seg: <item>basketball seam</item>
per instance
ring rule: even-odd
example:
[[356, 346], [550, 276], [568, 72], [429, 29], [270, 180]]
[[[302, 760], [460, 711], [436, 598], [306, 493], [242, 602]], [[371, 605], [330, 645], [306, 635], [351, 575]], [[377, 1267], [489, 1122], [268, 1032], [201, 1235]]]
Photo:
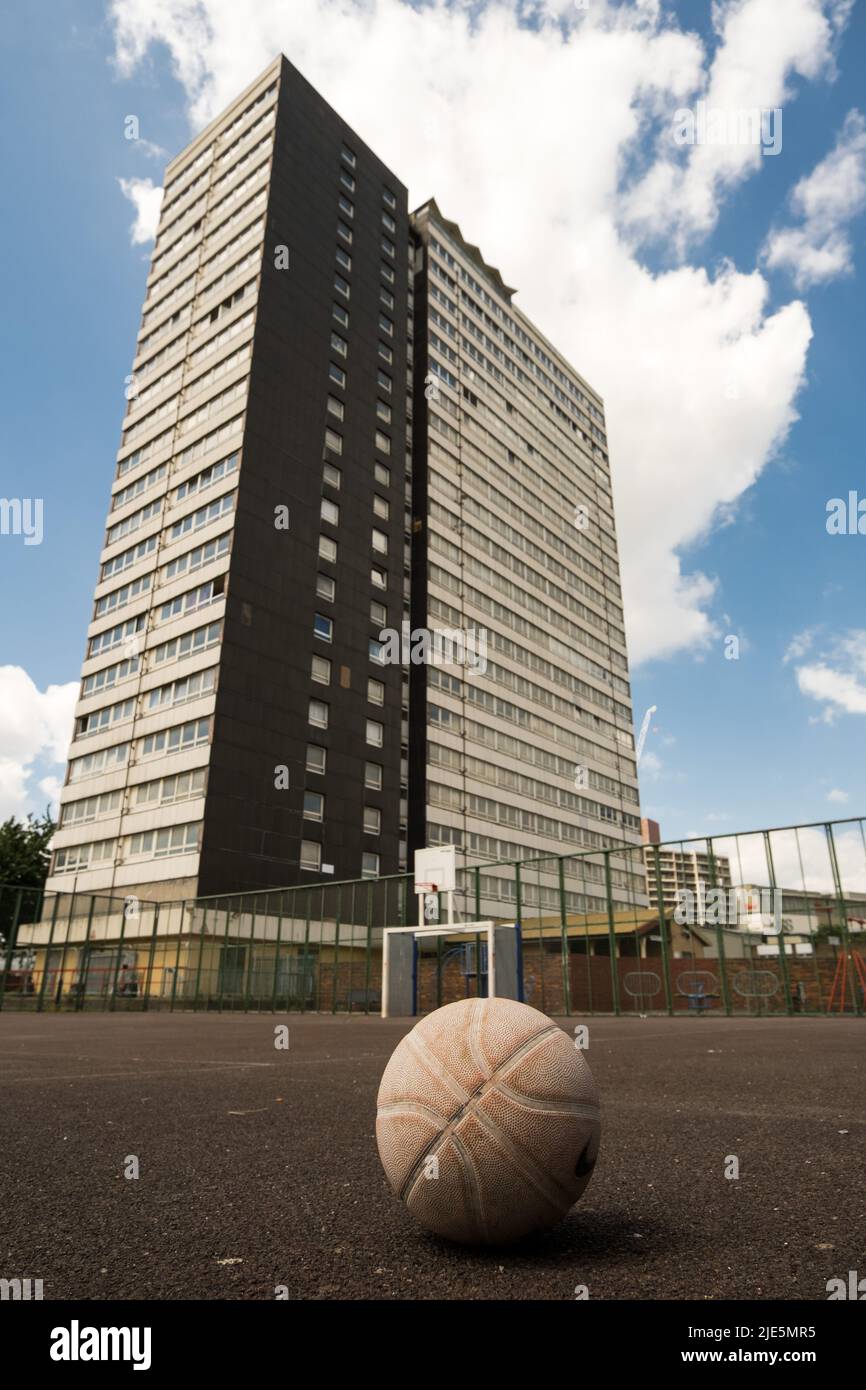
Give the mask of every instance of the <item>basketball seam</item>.
[[[403, 1184], [400, 1195], [405, 1200], [426, 1157], [432, 1152], [436, 1152], [480, 1095], [484, 1088], [494, 1082], [503, 1069], [529, 1055], [541, 1041], [561, 1031], [556, 1024], [551, 1024], [524, 1041], [488, 1076], [484, 1078], [472, 1092], [466, 1093], [465, 1088], [459, 1087], [467, 1097], [446, 1123], [440, 1134], [434, 1142], [432, 1149], [424, 1149], [415, 1160]], [[460, 1085], [443, 1066], [441, 1079], [449, 1078], [453, 1085]]]
[[524, 1109], [541, 1112], [570, 1115], [592, 1119], [598, 1118], [600, 1113], [600, 1105], [591, 1101], [584, 1102], [567, 1100], [556, 1100], [533, 1096], [527, 1096], [511, 1088], [501, 1080], [497, 1087], [498, 1092]]
[[378, 1117], [393, 1116], [401, 1114], [413, 1114], [423, 1118], [428, 1118], [439, 1127], [442, 1123], [443, 1118], [442, 1114], [431, 1107], [425, 1106], [420, 1102], [407, 1100], [387, 1103], [378, 1107]]
[[457, 1134], [451, 1134], [452, 1148], [462, 1169], [466, 1185], [467, 1204], [475, 1220], [481, 1238], [485, 1243], [489, 1242], [489, 1233], [486, 1219], [479, 1175], [471, 1156]]
[[476, 999], [472, 1011], [472, 1018], [468, 1036], [470, 1055], [481, 1073], [489, 1076], [491, 1069], [491, 1064], [485, 1056], [481, 1045], [480, 1034], [485, 1015], [484, 1002]]
[[555, 1179], [540, 1168], [532, 1157], [505, 1132], [485, 1111], [474, 1106], [472, 1115], [505, 1157], [525, 1180], [530, 1183], [549, 1205], [559, 1214], [573, 1204], [573, 1197], [558, 1185]]

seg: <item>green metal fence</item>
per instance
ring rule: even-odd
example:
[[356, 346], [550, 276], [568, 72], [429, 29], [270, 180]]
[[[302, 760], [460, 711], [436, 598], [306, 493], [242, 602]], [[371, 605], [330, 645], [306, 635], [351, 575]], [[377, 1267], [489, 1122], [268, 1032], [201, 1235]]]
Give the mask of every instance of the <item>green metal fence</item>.
[[[548, 1014], [789, 1015], [863, 1015], [866, 1010], [866, 839], [863, 818], [842, 820], [644, 846], [615, 842], [576, 854], [476, 863], [462, 855], [455, 915], [460, 924], [490, 919], [521, 924], [524, 998]], [[0, 1009], [129, 1010], [168, 1009], [379, 1012], [383, 929], [416, 922], [418, 909], [410, 874], [183, 901], [160, 901], [0, 886]], [[420, 1011], [487, 990], [483, 945], [474, 932], [456, 929], [454, 936], [419, 943], [417, 979]]]

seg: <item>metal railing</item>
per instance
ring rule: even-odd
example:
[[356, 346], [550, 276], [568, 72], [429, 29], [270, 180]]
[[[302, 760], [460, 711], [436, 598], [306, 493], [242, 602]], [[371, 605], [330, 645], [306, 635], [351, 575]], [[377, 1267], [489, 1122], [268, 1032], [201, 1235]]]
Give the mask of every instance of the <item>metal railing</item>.
[[[490, 919], [521, 924], [524, 998], [548, 1014], [789, 1015], [863, 1015], [866, 1010], [866, 825], [863, 818], [841, 820], [643, 846], [619, 843], [566, 855], [472, 863], [463, 855], [454, 915], [463, 923]], [[413, 923], [418, 909], [410, 874], [180, 901], [160, 901], [0, 886], [0, 1009], [145, 1010], [151, 1009], [379, 1011], [383, 928]], [[425, 1010], [485, 990], [485, 967], [478, 939], [470, 930], [418, 944], [419, 1008]]]

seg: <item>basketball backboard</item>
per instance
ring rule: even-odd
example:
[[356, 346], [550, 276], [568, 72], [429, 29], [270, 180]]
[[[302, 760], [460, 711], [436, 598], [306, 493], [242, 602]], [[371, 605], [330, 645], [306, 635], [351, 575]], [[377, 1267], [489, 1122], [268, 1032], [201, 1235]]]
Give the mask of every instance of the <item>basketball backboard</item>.
[[435, 885], [436, 892], [453, 892], [456, 888], [456, 848], [452, 844], [416, 850], [414, 858], [414, 877], [416, 892], [429, 891], [428, 885]]

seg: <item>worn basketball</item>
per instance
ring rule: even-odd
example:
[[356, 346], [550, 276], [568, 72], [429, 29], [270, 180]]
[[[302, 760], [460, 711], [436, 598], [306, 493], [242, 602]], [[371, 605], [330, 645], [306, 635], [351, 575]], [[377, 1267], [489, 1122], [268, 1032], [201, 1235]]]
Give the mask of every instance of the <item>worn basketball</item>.
[[396, 1048], [387, 1065], [379, 1088], [376, 1132], [379, 1154], [391, 1188], [424, 1227], [441, 1236], [466, 1244], [501, 1244], [552, 1225], [564, 1216], [587, 1187], [596, 1161], [601, 1136], [598, 1096], [588, 1064], [571, 1039], [545, 1015], [525, 1004], [502, 998], [466, 1000], [444, 1006], [421, 1020]]

